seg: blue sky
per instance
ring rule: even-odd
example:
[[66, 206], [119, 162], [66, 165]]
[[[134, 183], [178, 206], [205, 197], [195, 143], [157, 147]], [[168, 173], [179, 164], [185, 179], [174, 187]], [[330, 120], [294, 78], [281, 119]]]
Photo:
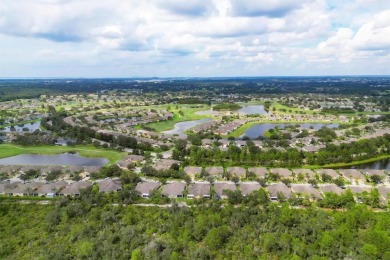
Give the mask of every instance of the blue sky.
[[386, 0], [210, 0], [92, 0], [0, 0], [0, 77], [187, 77], [220, 76], [357, 75], [390, 75], [390, 2]]

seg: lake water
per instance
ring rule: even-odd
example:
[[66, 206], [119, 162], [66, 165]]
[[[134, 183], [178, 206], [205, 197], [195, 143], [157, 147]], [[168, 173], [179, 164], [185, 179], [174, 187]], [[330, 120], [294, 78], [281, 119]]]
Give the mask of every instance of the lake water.
[[256, 124], [247, 129], [244, 134], [241, 135], [240, 138], [246, 136], [252, 139], [257, 137], [260, 136], [264, 136], [265, 132], [276, 127], [279, 127], [279, 129], [285, 128], [286, 126], [295, 125], [300, 125], [301, 128], [308, 129], [312, 128], [316, 130], [317, 130], [323, 127], [323, 126], [327, 126], [329, 128], [336, 128], [340, 125], [338, 124], [332, 124], [312, 123], [300, 123], [302, 124], [296, 123], [284, 123], [276, 124], [268, 123], [265, 123], [261, 124]]
[[257, 114], [264, 115], [266, 114], [266, 112], [263, 105], [245, 105], [240, 109], [235, 112], [240, 112], [245, 113], [249, 115]]
[[[34, 123], [29, 123], [22, 125], [14, 125], [16, 133], [17, 132], [22, 132], [23, 130], [23, 128], [28, 128], [29, 132], [32, 132], [38, 129], [40, 129], [41, 122], [32, 122]], [[11, 126], [8, 126], [3, 129], [0, 129], [0, 131], [7, 132], [11, 132]]]
[[186, 138], [187, 136], [187, 135], [183, 133], [185, 131], [196, 126], [206, 122], [211, 121], [211, 119], [207, 118], [205, 118], [203, 119], [191, 121], [180, 122], [175, 124], [173, 129], [172, 130], [164, 131], [161, 133], [174, 135], [175, 134], [179, 136], [179, 137]]
[[373, 161], [375, 162], [365, 163], [361, 164], [347, 167], [345, 168], [363, 169], [367, 169], [384, 170], [390, 170], [390, 159], [382, 159], [384, 160]]
[[94, 158], [82, 157], [76, 154], [64, 153], [62, 154], [51, 155], [29, 154], [25, 154], [4, 158], [0, 159], [0, 165], [50, 165], [71, 166], [102, 166], [109, 162], [106, 158]]

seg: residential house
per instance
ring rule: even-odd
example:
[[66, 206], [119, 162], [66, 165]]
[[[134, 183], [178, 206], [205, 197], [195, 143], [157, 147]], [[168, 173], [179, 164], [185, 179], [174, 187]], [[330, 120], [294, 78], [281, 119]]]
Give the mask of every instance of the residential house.
[[309, 199], [320, 199], [321, 197], [321, 196], [320, 192], [311, 185], [309, 184], [292, 184], [291, 187], [292, 191], [297, 194], [301, 197], [307, 195], [311, 198]]
[[264, 167], [252, 167], [248, 168], [248, 173], [252, 173], [256, 175], [256, 177], [263, 179], [265, 178], [267, 173], [268, 173], [268, 170]]
[[364, 175], [365, 174], [368, 178], [370, 178], [375, 175], [380, 176], [382, 178], [383, 182], [388, 182], [389, 180], [389, 175], [383, 170], [367, 169], [362, 170], [362, 171]]
[[274, 174], [277, 174], [283, 178], [286, 179], [292, 178], [292, 173], [289, 169], [283, 168], [273, 168], [269, 170], [271, 171], [270, 172]]
[[325, 185], [319, 185], [319, 187], [320, 191], [324, 194], [330, 192], [334, 193], [338, 195], [341, 195], [344, 191], [343, 189], [338, 186], [334, 184], [327, 184]]
[[92, 186], [92, 182], [88, 181], [80, 181], [78, 182], [74, 182], [65, 187], [59, 194], [62, 196], [79, 196], [81, 192], [82, 189], [85, 189], [91, 186]]
[[214, 183], [214, 188], [217, 198], [226, 199], [228, 198], [224, 191], [227, 190], [231, 191], [235, 191], [237, 188], [235, 184], [233, 183], [221, 182], [218, 182]]
[[51, 197], [57, 195], [61, 189], [63, 189], [69, 184], [65, 181], [61, 180], [62, 181], [51, 182], [53, 183], [48, 183], [44, 184], [37, 189], [37, 192], [38, 196], [49, 196]]
[[363, 192], [369, 192], [371, 191], [371, 187], [367, 186], [359, 186], [350, 185], [346, 186], [347, 189], [351, 189], [349, 190], [354, 194], [355, 200], [356, 202], [360, 203], [362, 200], [362, 196], [361, 196]]
[[378, 190], [380, 194], [380, 199], [382, 203], [388, 202], [390, 198], [390, 187], [386, 186], [380, 186], [379, 185]]
[[182, 198], [184, 195], [185, 185], [187, 185], [183, 182], [171, 182], [173, 183], [168, 183], [162, 187], [162, 196], [164, 196], [170, 198]]
[[224, 171], [223, 167], [219, 166], [210, 166], [212, 167], [207, 167], [205, 168], [205, 172], [212, 176], [222, 177], [222, 176], [224, 172]]
[[202, 171], [202, 167], [192, 166], [186, 166], [185, 168], [184, 166], [184, 170], [185, 174], [186, 174], [191, 177], [192, 180], [195, 180], [195, 176], [200, 175]]
[[226, 170], [226, 172], [232, 176], [236, 176], [240, 178], [241, 179], [246, 177], [246, 169], [242, 167], [227, 167]]
[[260, 184], [256, 182], [251, 183], [247, 182], [243, 183], [240, 183], [239, 185], [241, 192], [241, 193], [243, 196], [247, 196], [253, 192], [253, 191], [258, 190], [261, 188]]
[[332, 169], [317, 169], [316, 171], [319, 176], [321, 176], [325, 174], [330, 176], [332, 179], [336, 179], [341, 176], [334, 170]]
[[113, 179], [108, 178], [104, 180], [99, 182], [98, 184], [99, 188], [99, 192], [106, 192], [104, 193], [116, 192], [122, 190], [122, 184], [120, 179], [118, 178], [111, 178]]
[[211, 185], [208, 183], [192, 183], [194, 184], [190, 184], [188, 188], [188, 193], [187, 198], [191, 199], [196, 198], [210, 198], [210, 189]]
[[360, 181], [364, 179], [364, 177], [362, 173], [359, 170], [355, 169], [340, 169], [339, 171], [341, 174], [343, 176], [348, 180], [352, 182], [354, 180]]
[[270, 200], [275, 201], [279, 200], [278, 199], [278, 194], [281, 194], [285, 199], [290, 198], [291, 194], [291, 189], [288, 187], [283, 183], [276, 183], [268, 186], [267, 189], [269, 193]]
[[170, 169], [173, 164], [180, 164], [180, 161], [171, 159], [163, 159], [161, 160], [156, 162], [156, 164], [154, 166], [155, 169], [158, 170], [166, 170]]
[[158, 182], [154, 182], [149, 181], [145, 182], [141, 182], [137, 184], [135, 190], [139, 193], [141, 197], [145, 198], [149, 198], [149, 197], [152, 192], [160, 187], [160, 183]]
[[144, 160], [145, 158], [144, 156], [138, 155], [129, 155], [125, 157], [117, 162], [118, 166], [122, 167], [120, 168], [126, 168], [127, 170], [127, 165], [132, 164], [137, 164]]
[[310, 169], [293, 169], [294, 175], [295, 173], [295, 178], [298, 179], [301, 174], [306, 180], [315, 179], [315, 175], [317, 174]]

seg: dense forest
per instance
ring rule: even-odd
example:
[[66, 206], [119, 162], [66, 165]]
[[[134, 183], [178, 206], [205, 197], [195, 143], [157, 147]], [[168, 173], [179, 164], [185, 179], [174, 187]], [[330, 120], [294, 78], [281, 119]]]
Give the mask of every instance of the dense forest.
[[64, 198], [48, 205], [8, 203], [0, 202], [0, 259], [164, 259], [345, 259], [390, 259], [390, 212], [375, 213], [362, 205], [354, 205], [345, 211], [327, 211], [313, 208], [301, 209], [294, 209], [285, 204], [277, 204], [273, 203], [260, 206], [235, 207], [231, 206], [221, 207], [219, 203], [210, 201], [207, 205], [201, 203], [194, 207], [188, 208], [175, 205], [167, 209], [155, 207], [127, 206], [117, 206], [97, 204], [89, 198], [71, 201]]

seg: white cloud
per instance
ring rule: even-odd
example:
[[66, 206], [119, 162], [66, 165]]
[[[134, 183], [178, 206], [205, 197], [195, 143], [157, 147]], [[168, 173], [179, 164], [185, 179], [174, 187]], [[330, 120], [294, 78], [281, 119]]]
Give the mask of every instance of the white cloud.
[[332, 73], [351, 74], [351, 70], [361, 71], [368, 66], [379, 75], [388, 72], [388, 64], [390, 40], [390, 6], [385, 0], [350, 0], [346, 1], [326, 0], [266, 0], [262, 1], [248, 0], [214, 0], [210, 1], [194, 0], [183, 1], [167, 0], [130, 1], [120, 0], [105, 1], [101, 0], [88, 1], [84, 0], [0, 0], [0, 76], [14, 75], [21, 72], [18, 68], [23, 67], [23, 73], [33, 76], [60, 76], [65, 66], [68, 74], [100, 75], [98, 67], [104, 72], [102, 76], [131, 76], [135, 75], [150, 76], [190, 75], [229, 76], [231, 72], [236, 75], [287, 74], [305, 74]]

